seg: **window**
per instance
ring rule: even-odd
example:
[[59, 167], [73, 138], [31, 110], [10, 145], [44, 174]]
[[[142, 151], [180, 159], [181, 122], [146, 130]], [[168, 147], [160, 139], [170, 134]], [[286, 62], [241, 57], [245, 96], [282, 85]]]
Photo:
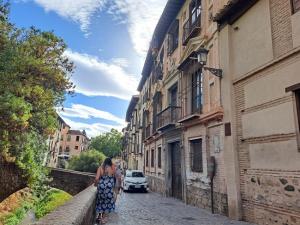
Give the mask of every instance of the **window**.
[[169, 31], [167, 38], [168, 44], [168, 53], [169, 55], [173, 53], [178, 46], [179, 41], [178, 37], [179, 31], [179, 21], [177, 20], [175, 20], [171, 26], [170, 30]]
[[293, 13], [295, 13], [299, 11], [300, 11], [300, 0], [292, 0], [292, 9]]
[[192, 89], [192, 105], [191, 103], [192, 109], [192, 113], [201, 113], [203, 101], [203, 94], [202, 96], [203, 90], [203, 82], [202, 69], [200, 69], [198, 70], [192, 74], [192, 79], [191, 83]]
[[60, 145], [59, 149], [59, 153], [60, 155], [62, 151], [62, 147]]
[[190, 14], [191, 24], [194, 24], [197, 20], [201, 13], [201, 0], [192, 0], [191, 4], [190, 5]]
[[203, 172], [203, 168], [202, 153], [202, 139], [195, 139], [197, 140], [192, 140], [190, 141], [190, 145], [191, 163], [191, 171], [196, 172]]
[[79, 146], [75, 146], [75, 150], [78, 150], [79, 148]]
[[172, 106], [177, 106], [177, 96], [178, 88], [176, 83], [175, 85], [174, 85], [170, 88], [168, 92], [169, 92], [169, 105]]
[[80, 136], [76, 136], [76, 141], [78, 142], [80, 140]]
[[67, 137], [67, 141], [71, 141], [71, 135], [68, 135]]
[[161, 147], [158, 147], [158, 168], [161, 168], [161, 161], [162, 163], [161, 154]]
[[70, 152], [70, 147], [68, 146], [66, 146], [66, 151], [65, 149], [66, 153], [68, 153]]
[[149, 151], [147, 149], [146, 154], [146, 167], [149, 167]]
[[63, 141], [64, 137], [65, 136], [61, 135], [61, 139], [59, 140]]
[[151, 167], [154, 167], [155, 157], [154, 153], [154, 149], [152, 149], [151, 152]]
[[161, 92], [156, 92], [156, 93], [153, 98], [153, 104], [152, 102], [153, 108], [153, 116], [152, 123], [153, 123], [152, 125], [153, 133], [156, 132], [158, 120], [157, 122], [157, 114], [162, 111], [162, 101]]

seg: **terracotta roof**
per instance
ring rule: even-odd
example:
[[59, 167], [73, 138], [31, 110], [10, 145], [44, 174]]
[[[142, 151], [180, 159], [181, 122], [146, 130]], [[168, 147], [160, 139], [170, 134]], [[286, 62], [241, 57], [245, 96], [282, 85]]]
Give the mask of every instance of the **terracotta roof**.
[[[185, 1], [186, 0], [168, 0], [168, 1], [161, 16], [155, 29], [151, 40], [151, 44], [155, 42], [158, 48], [159, 50], [164, 40], [166, 33], [167, 33], [170, 26], [175, 19]], [[145, 83], [151, 72], [152, 67], [153, 63], [153, 59], [151, 49], [152, 49], [150, 44], [142, 72], [142, 77], [138, 86], [138, 91], [141, 91]]]

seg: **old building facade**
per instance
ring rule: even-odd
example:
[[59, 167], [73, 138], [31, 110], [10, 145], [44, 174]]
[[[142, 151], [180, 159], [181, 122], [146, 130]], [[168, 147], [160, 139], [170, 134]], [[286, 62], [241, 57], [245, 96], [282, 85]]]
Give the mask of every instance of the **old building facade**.
[[58, 128], [56, 129], [54, 134], [49, 137], [48, 142], [48, 150], [46, 154], [47, 154], [45, 158], [45, 165], [49, 166], [50, 167], [57, 167], [58, 162], [58, 158], [60, 149], [60, 142], [62, 134], [64, 127], [68, 126], [63, 119], [59, 116], [58, 117], [57, 122], [58, 124]]
[[225, 120], [231, 124], [234, 141], [233, 149], [236, 155], [237, 163], [236, 167], [239, 171], [239, 183], [236, 188], [241, 198], [240, 203], [241, 219], [260, 224], [286, 224], [293, 225], [300, 224], [300, 194], [299, 190], [300, 178], [299, 127], [300, 40], [300, 0], [260, 0], [258, 1], [237, 1], [224, 7], [215, 17], [220, 27], [219, 42], [220, 67], [224, 71], [222, 99], [228, 113]]
[[126, 115], [126, 122], [128, 123], [127, 127], [123, 129], [124, 138], [123, 143], [123, 159], [126, 163], [127, 164], [122, 167], [124, 168], [134, 170], [143, 170], [144, 166], [144, 161], [142, 149], [141, 138], [141, 128], [139, 124], [140, 114], [139, 116], [140, 107], [139, 100], [139, 96], [133, 96], [130, 102]]
[[76, 156], [80, 154], [82, 152], [87, 150], [89, 145], [90, 140], [87, 136], [85, 131], [76, 130], [72, 130], [71, 131], [70, 126], [64, 126], [62, 130], [62, 132], [60, 142], [59, 158], [65, 159], [67, 160], [71, 158], [72, 156]]
[[[299, 224], [300, 204], [300, 165], [299, 161], [300, 81], [300, 0], [217, 0], [188, 0], [177, 1], [169, 0], [153, 34], [151, 45], [147, 55], [138, 89], [140, 94], [134, 109], [127, 110], [133, 119], [136, 112], [138, 120], [130, 120], [130, 126], [135, 123], [141, 135], [133, 144], [138, 145], [144, 162], [143, 169], [148, 177], [150, 186], [152, 190], [180, 199], [187, 203], [203, 208], [211, 209], [212, 205], [215, 212], [226, 215], [233, 219], [250, 221], [259, 224]], [[201, 57], [201, 51], [206, 56], [204, 62]]]

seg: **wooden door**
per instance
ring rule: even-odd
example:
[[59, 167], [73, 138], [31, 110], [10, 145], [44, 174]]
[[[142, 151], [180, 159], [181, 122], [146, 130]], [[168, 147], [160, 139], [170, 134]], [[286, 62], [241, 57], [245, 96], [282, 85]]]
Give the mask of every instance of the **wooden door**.
[[170, 143], [171, 149], [171, 164], [172, 182], [172, 196], [179, 199], [182, 199], [182, 184], [181, 165], [181, 157], [180, 146], [180, 142], [176, 142], [171, 144]]

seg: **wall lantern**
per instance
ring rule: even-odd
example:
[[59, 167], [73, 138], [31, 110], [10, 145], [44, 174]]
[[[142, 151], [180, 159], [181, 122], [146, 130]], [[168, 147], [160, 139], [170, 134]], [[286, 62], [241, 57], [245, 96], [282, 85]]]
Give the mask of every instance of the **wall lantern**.
[[220, 78], [222, 78], [223, 73], [222, 69], [219, 69], [208, 67], [205, 66], [207, 62], [208, 50], [204, 48], [200, 48], [196, 53], [197, 54], [197, 58], [191, 58], [197, 60], [197, 62], [201, 64], [203, 69], [206, 70], [207, 70], [213, 74], [214, 75]]

